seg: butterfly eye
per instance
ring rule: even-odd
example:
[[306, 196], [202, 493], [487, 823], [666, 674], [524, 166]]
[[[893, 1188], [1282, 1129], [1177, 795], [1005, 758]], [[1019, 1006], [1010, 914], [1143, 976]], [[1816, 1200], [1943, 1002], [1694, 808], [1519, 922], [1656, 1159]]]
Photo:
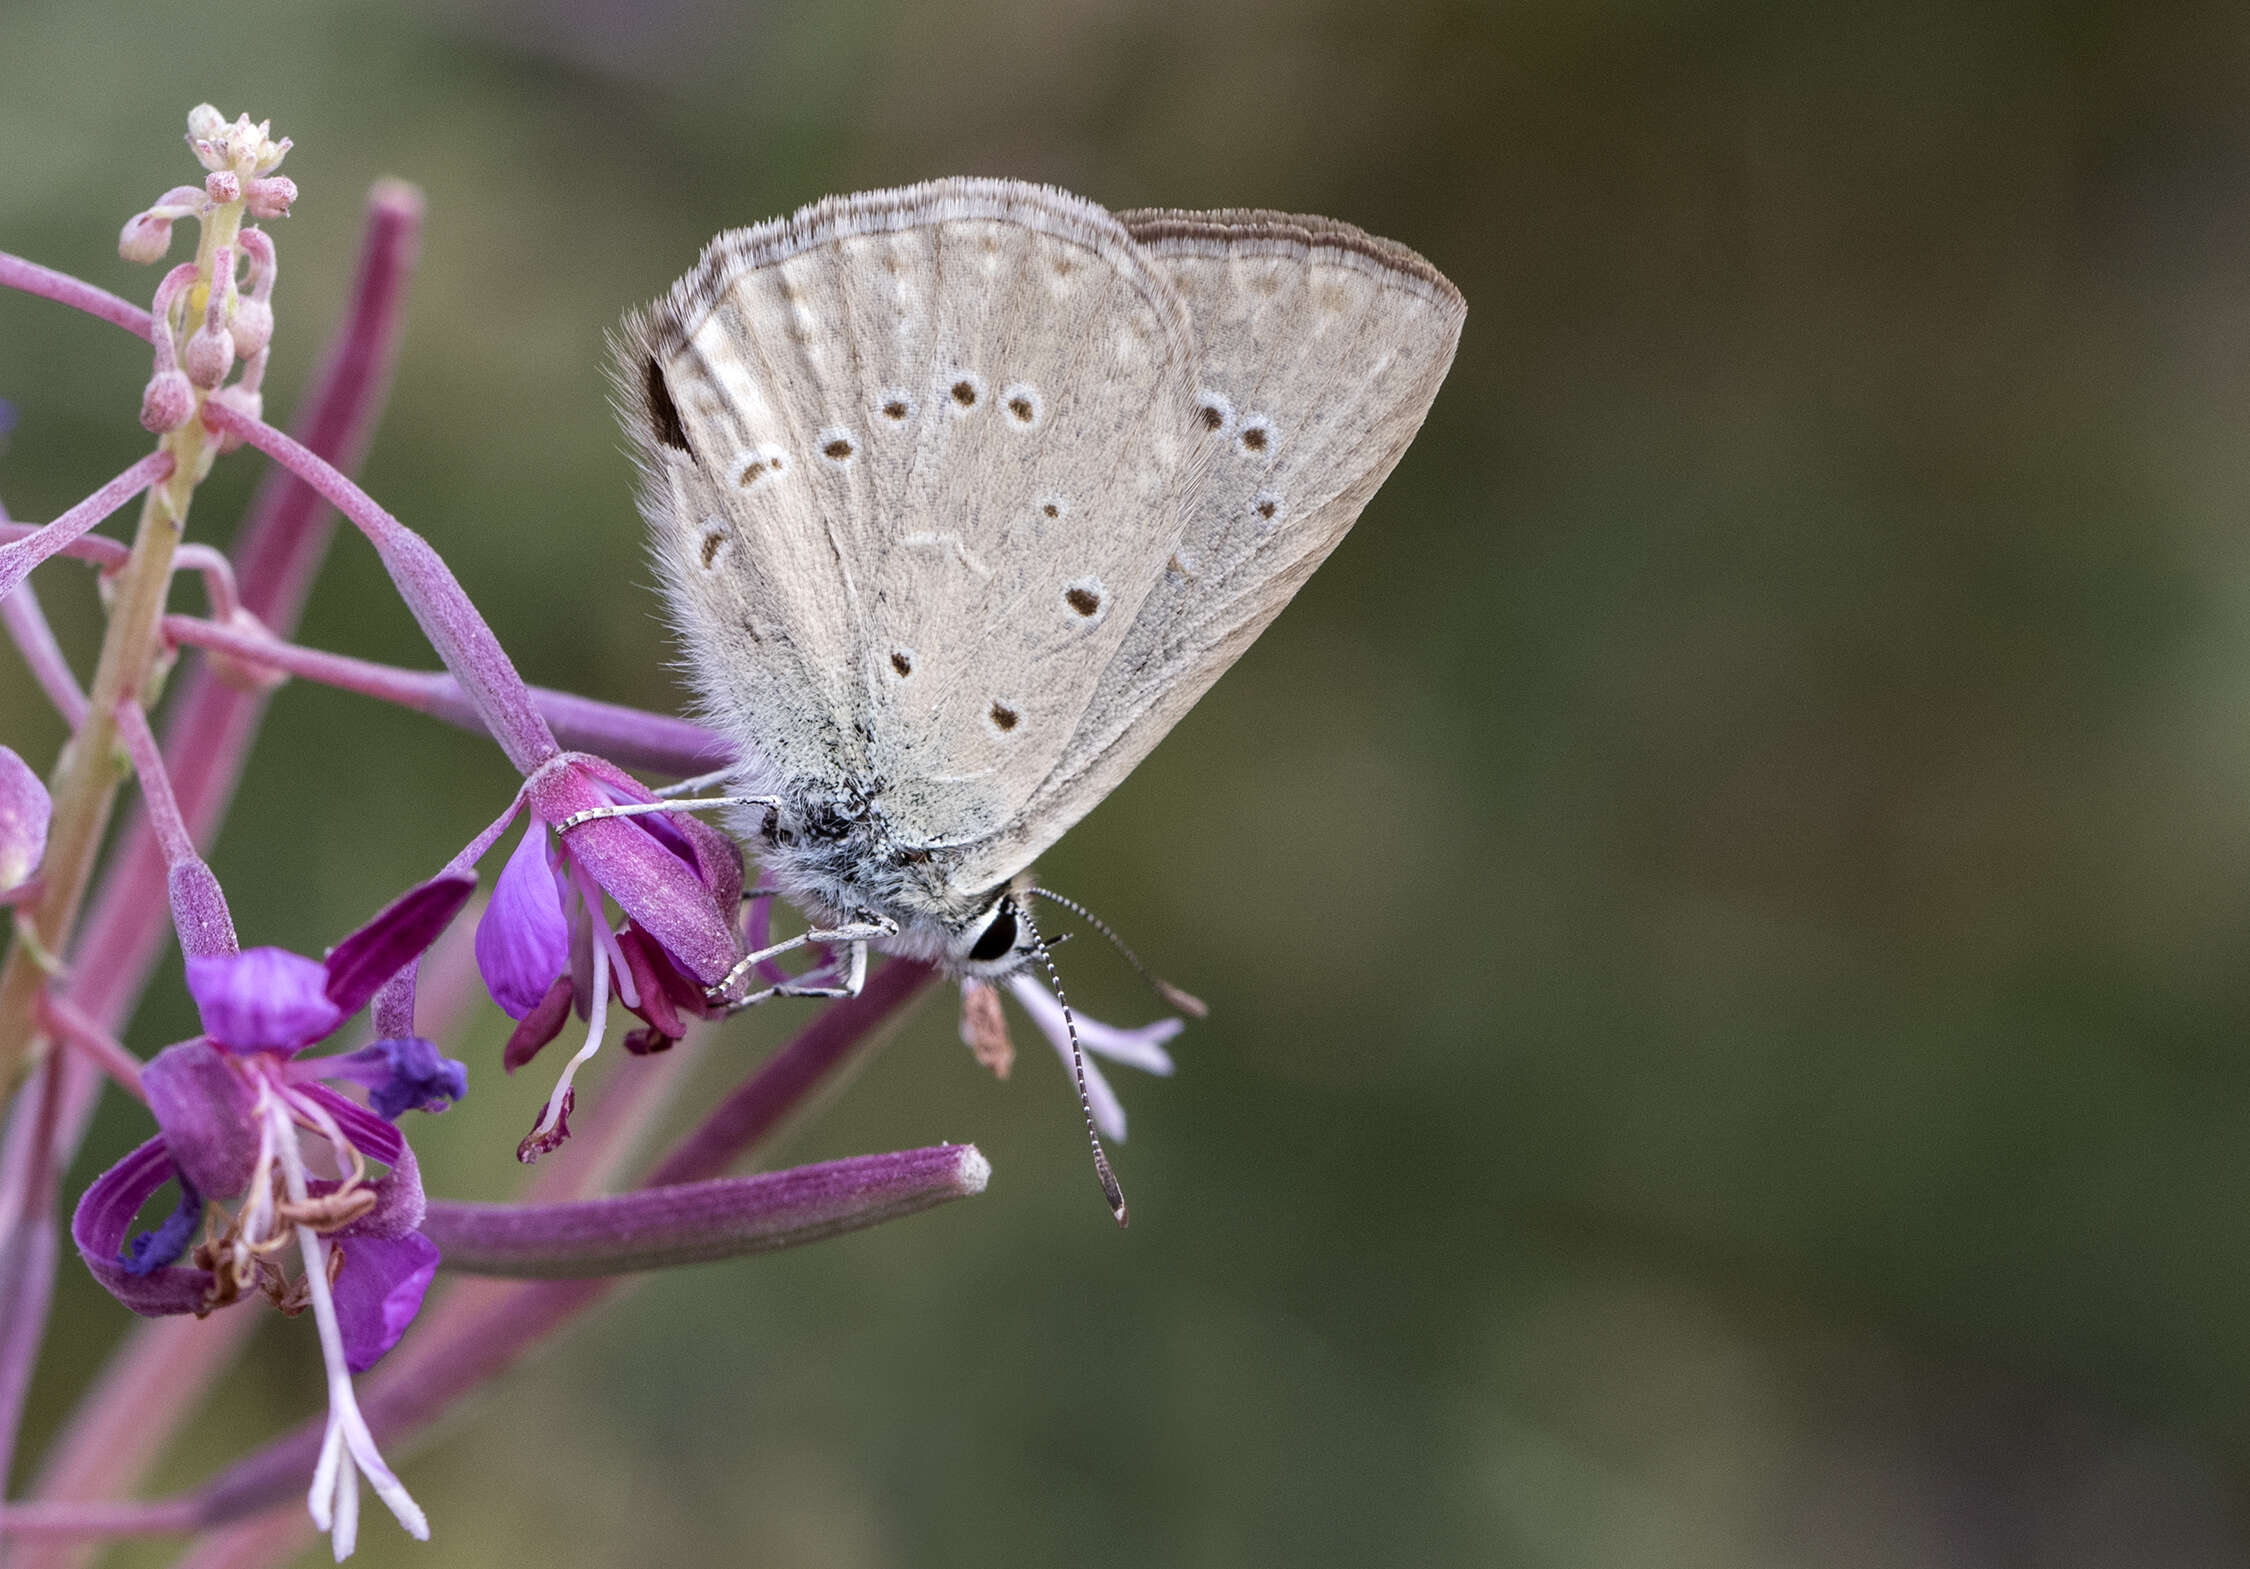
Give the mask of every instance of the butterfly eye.
[[1018, 933], [1018, 922], [1012, 901], [1004, 897], [995, 908], [990, 920], [966, 956], [973, 962], [993, 962], [1013, 951]]

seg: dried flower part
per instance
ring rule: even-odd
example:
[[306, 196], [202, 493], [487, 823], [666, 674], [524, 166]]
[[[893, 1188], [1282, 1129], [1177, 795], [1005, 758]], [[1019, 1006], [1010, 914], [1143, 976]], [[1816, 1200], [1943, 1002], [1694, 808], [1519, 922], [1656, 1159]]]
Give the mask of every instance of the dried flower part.
[[978, 1064], [992, 1072], [997, 1080], [1006, 1080], [1011, 1072], [1015, 1054], [998, 991], [989, 985], [974, 979], [964, 979], [961, 986], [962, 1004], [959, 1029], [962, 1042], [971, 1049]]
[[518, 1144], [517, 1157], [521, 1163], [528, 1165], [559, 1148], [570, 1137], [569, 1118], [575, 1104], [575, 1088], [566, 1085], [561, 1092], [559, 1106], [550, 1114], [544, 1114], [533, 1130]]
[[0, 895], [11, 892], [27, 884], [36, 873], [44, 856], [52, 808], [49, 792], [34, 771], [12, 750], [0, 745]]

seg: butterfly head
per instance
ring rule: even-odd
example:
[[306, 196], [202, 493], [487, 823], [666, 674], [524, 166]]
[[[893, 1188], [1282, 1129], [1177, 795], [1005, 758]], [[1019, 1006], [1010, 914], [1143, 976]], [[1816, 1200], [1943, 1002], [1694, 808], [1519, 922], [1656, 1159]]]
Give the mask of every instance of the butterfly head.
[[986, 906], [953, 934], [946, 957], [949, 966], [963, 976], [990, 983], [1018, 970], [1038, 949], [1040, 940], [1010, 888], [1003, 888]]

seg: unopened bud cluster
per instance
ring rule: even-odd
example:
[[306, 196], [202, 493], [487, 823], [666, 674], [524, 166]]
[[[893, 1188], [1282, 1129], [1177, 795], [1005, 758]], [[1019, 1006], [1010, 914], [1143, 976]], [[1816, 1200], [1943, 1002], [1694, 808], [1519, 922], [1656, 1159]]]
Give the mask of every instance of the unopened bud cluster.
[[[144, 392], [141, 421], [152, 433], [165, 434], [185, 427], [208, 397], [255, 419], [262, 414], [262, 383], [274, 322], [270, 301], [277, 268], [272, 237], [243, 219], [285, 217], [297, 194], [293, 180], [275, 173], [292, 143], [270, 136], [270, 122], [252, 123], [246, 115], [231, 122], [207, 103], [189, 114], [187, 143], [207, 172], [203, 186], [178, 186], [124, 224], [118, 246], [124, 259], [146, 264], [160, 261], [170, 247], [173, 223], [182, 218], [197, 219], [203, 234], [196, 261], [171, 269], [154, 296], [153, 374]], [[238, 360], [244, 366], [240, 378], [228, 384]]]

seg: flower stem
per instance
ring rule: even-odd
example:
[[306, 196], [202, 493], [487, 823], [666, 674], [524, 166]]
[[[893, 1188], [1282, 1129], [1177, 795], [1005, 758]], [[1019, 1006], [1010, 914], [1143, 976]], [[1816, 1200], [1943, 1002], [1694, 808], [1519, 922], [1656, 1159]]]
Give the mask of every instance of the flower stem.
[[64, 953], [120, 783], [115, 716], [120, 702], [137, 701], [160, 643], [160, 624], [178, 546], [196, 484], [208, 469], [215, 447], [199, 420], [163, 436], [159, 450], [172, 461], [169, 476], [146, 491], [132, 553], [116, 579], [115, 596], [89, 695], [88, 713], [59, 761], [50, 789], [55, 803], [39, 899], [18, 917], [21, 928], [0, 974], [0, 1106], [46, 1049], [34, 1000], [48, 973], [37, 952]]

